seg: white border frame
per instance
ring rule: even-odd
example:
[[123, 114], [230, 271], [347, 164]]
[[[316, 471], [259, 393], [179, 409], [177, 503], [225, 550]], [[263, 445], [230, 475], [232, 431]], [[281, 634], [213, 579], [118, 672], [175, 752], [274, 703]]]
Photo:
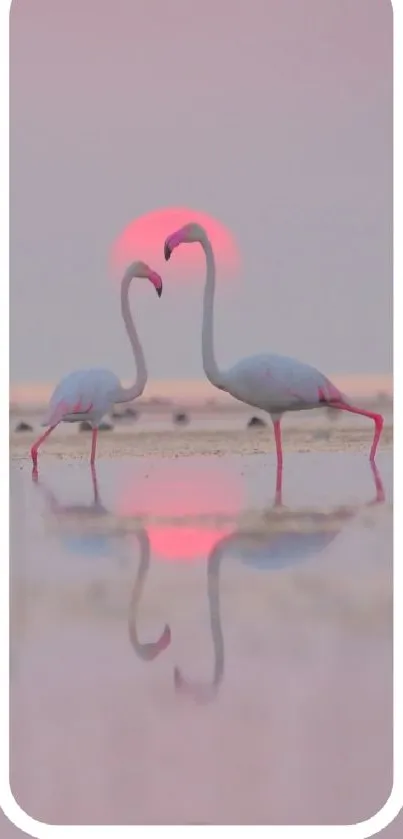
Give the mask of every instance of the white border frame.
[[[403, 609], [398, 607], [400, 594], [403, 590], [403, 551], [401, 523], [398, 512], [394, 517], [394, 733], [393, 789], [389, 798], [379, 812], [366, 821], [347, 826], [277, 826], [247, 827], [248, 831], [260, 832], [262, 836], [279, 836], [289, 839], [339, 837], [346, 839], [373, 836], [393, 821], [403, 805], [403, 660], [402, 647], [403, 625]], [[42, 823], [29, 816], [18, 804], [12, 794], [9, 781], [9, 699], [5, 686], [9, 684], [9, 566], [6, 559], [10, 552], [6, 550], [1, 551], [0, 618], [0, 662], [3, 688], [0, 694], [2, 735], [0, 754], [0, 799], [3, 810], [12, 823], [33, 837], [43, 838], [69, 839], [81, 832], [85, 836], [100, 839], [104, 837], [133, 837], [133, 830], [139, 832], [149, 828], [138, 826], [59, 826]], [[394, 276], [399, 280], [394, 286], [394, 310], [403, 313], [403, 255], [402, 240], [397, 234], [403, 218], [403, 129], [402, 125], [403, 111], [403, 0], [394, 0], [394, 114]], [[4, 189], [9, 171], [9, 138], [4, 129], [1, 135], [1, 163], [3, 171], [2, 188], [0, 192], [3, 246], [0, 252], [2, 272], [1, 294], [3, 299], [2, 312], [7, 312], [9, 300], [9, 192]], [[10, 0], [0, 0], [0, 97], [3, 113], [0, 125], [7, 126], [9, 122], [9, 19]], [[8, 376], [4, 366], [0, 369], [3, 380], [1, 392], [4, 396], [4, 411], [2, 419], [3, 441], [2, 452], [8, 450]], [[398, 376], [394, 382], [394, 428], [403, 428], [402, 393]], [[400, 369], [395, 360], [403, 356], [402, 333], [394, 329], [394, 348], [395, 368]], [[156, 831], [205, 831], [203, 827], [182, 826], [178, 827], [151, 827]], [[394, 505], [397, 510], [401, 509], [401, 482], [394, 478]], [[394, 460], [401, 463], [402, 439], [397, 435], [394, 444]], [[2, 511], [9, 512], [9, 499], [7, 489], [3, 498]], [[8, 515], [4, 522], [5, 548], [8, 544], [9, 526]], [[9, 331], [9, 320], [3, 317], [3, 325], [8, 345]], [[244, 828], [231, 826], [220, 830], [230, 830], [233, 835]], [[396, 94], [400, 82], [400, 97]], [[8, 474], [8, 462], [3, 473]], [[24, 0], [34, 4], [35, 0]]]

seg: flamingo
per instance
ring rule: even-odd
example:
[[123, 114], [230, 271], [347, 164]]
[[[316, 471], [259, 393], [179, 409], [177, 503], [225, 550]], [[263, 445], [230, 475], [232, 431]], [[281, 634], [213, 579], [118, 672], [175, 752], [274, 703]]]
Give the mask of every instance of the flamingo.
[[213, 315], [216, 272], [213, 248], [204, 227], [196, 223], [189, 223], [167, 237], [164, 246], [165, 261], [169, 260], [174, 249], [184, 243], [199, 243], [205, 254], [207, 267], [204, 295], [202, 335], [202, 358], [205, 375], [214, 386], [228, 393], [239, 401], [266, 411], [273, 421], [277, 458], [277, 489], [281, 492], [281, 482], [283, 459], [280, 422], [283, 415], [288, 411], [306, 410], [324, 407], [346, 411], [368, 417], [375, 422], [375, 430], [369, 460], [374, 461], [384, 419], [381, 415], [353, 406], [331, 381], [315, 368], [292, 358], [275, 354], [260, 354], [242, 360], [226, 371], [219, 369], [215, 357], [213, 337]]
[[137, 371], [136, 380], [132, 386], [127, 388], [123, 387], [115, 374], [107, 369], [96, 368], [72, 372], [63, 378], [56, 387], [50, 400], [48, 412], [41, 426], [48, 426], [47, 431], [32, 444], [31, 453], [33, 465], [33, 473], [37, 474], [38, 449], [60, 422], [78, 422], [86, 419], [92, 426], [91, 467], [95, 462], [98, 428], [103, 416], [110, 411], [115, 403], [129, 402], [140, 396], [143, 392], [147, 381], [147, 372], [143, 350], [131, 315], [128, 296], [130, 284], [134, 277], [146, 278], [153, 284], [159, 297], [161, 297], [163, 287], [161, 277], [144, 262], [137, 261], [130, 264], [122, 278], [121, 287], [121, 312], [135, 359]]

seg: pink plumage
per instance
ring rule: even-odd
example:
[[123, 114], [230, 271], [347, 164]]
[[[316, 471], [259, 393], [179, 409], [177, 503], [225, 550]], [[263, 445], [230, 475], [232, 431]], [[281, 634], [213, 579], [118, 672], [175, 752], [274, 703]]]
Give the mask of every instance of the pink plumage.
[[90, 402], [85, 402], [80, 400], [76, 401], [72, 400], [74, 404], [69, 403], [68, 399], [63, 399], [57, 403], [47, 416], [42, 425], [52, 425], [54, 426], [58, 424], [62, 421], [66, 421], [68, 417], [73, 417], [76, 419], [78, 415], [86, 417], [94, 405]]

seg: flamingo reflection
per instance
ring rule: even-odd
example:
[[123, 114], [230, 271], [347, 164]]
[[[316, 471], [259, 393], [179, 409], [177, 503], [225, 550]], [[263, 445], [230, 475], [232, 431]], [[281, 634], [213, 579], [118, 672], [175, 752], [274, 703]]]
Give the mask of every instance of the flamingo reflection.
[[[107, 556], [113, 553], [113, 544], [120, 535], [116, 528], [110, 529], [106, 527], [104, 532], [97, 530], [91, 529], [91, 524], [103, 519], [107, 519], [112, 516], [111, 511], [106, 508], [102, 502], [99, 487], [96, 469], [94, 465], [90, 469], [92, 489], [92, 500], [88, 503], [73, 503], [63, 504], [59, 502], [54, 491], [40, 479], [37, 474], [33, 474], [32, 481], [37, 486], [45, 500], [48, 509], [59, 525], [59, 535], [64, 546], [70, 553], [94, 557]], [[70, 522], [74, 525], [73, 529], [67, 526]]]
[[[281, 570], [306, 561], [324, 551], [340, 533], [347, 522], [353, 518], [363, 507], [382, 504], [386, 498], [380, 474], [375, 464], [370, 463], [376, 495], [363, 505], [335, 509], [325, 512], [298, 512], [289, 510], [279, 501], [277, 486], [273, 504], [263, 517], [258, 530], [256, 526], [221, 533], [209, 551], [207, 565], [207, 591], [214, 660], [212, 678], [206, 682], [194, 681], [187, 678], [177, 665], [174, 669], [174, 685], [177, 693], [190, 696], [193, 700], [203, 703], [212, 701], [217, 695], [224, 676], [224, 643], [220, 610], [220, 572], [222, 559], [230, 553], [249, 568], [261, 571]], [[155, 641], [140, 642], [137, 631], [137, 617], [149, 570], [151, 550], [149, 532], [144, 528], [136, 528], [136, 537], [140, 550], [140, 561], [129, 605], [128, 628], [129, 640], [136, 655], [144, 662], [152, 661], [171, 644], [171, 629], [166, 623], [161, 634]], [[98, 556], [101, 552], [99, 538], [109, 543], [107, 552], [114, 553], [111, 543], [112, 539], [118, 537], [120, 541], [129, 534], [113, 527], [112, 531], [107, 528], [105, 533], [90, 533], [84, 525], [84, 516], [111, 516], [110, 512], [102, 505], [95, 468], [92, 473], [93, 498], [90, 504], [60, 504], [51, 490], [40, 484], [51, 510], [58, 518], [59, 522], [69, 515], [82, 521], [80, 540], [81, 551], [84, 540], [90, 541]]]
[[[224, 642], [220, 610], [220, 575], [221, 561], [229, 551], [249, 567], [267, 571], [281, 570], [307, 560], [320, 553], [339, 535], [346, 523], [354, 517], [362, 508], [383, 503], [385, 499], [384, 486], [376, 464], [370, 463], [375, 489], [375, 497], [359, 507], [339, 508], [323, 513], [292, 513], [293, 524], [296, 519], [310, 527], [305, 531], [285, 528], [276, 532], [268, 525], [262, 532], [255, 529], [245, 530], [237, 530], [219, 540], [210, 552], [207, 565], [207, 590], [214, 661], [213, 675], [211, 680], [207, 682], [193, 681], [184, 676], [179, 666], [174, 668], [174, 684], [177, 693], [187, 695], [198, 703], [208, 703], [216, 698], [224, 676]], [[280, 505], [276, 486], [276, 494], [272, 509]]]
[[54, 493], [51, 489], [40, 480], [37, 474], [32, 475], [32, 482], [40, 488], [42, 493], [45, 497], [51, 511], [55, 514], [62, 514], [81, 515], [90, 513], [97, 515], [106, 515], [108, 511], [101, 502], [99, 490], [96, 470], [95, 466], [91, 466], [90, 470], [92, 482], [93, 498], [90, 504], [73, 504], [63, 505], [58, 502]]
[[[117, 551], [116, 536], [121, 546], [122, 538], [127, 541], [129, 535], [120, 533], [114, 528], [112, 532], [100, 533], [91, 533], [85, 526], [91, 517], [111, 516], [111, 512], [104, 506], [101, 500], [95, 466], [91, 470], [93, 495], [92, 502], [85, 504], [60, 504], [53, 491], [39, 480], [38, 476], [33, 476], [33, 481], [40, 489], [52, 514], [56, 517], [60, 525], [68, 519], [81, 523], [78, 534], [73, 537], [69, 534], [62, 533], [63, 544], [75, 553], [90, 553], [99, 556], [107, 554], [115, 555]], [[170, 645], [171, 638], [170, 627], [166, 624], [161, 635], [156, 641], [141, 643], [138, 638], [136, 622], [139, 605], [149, 569], [150, 561], [150, 542], [146, 529], [136, 530], [135, 536], [139, 546], [140, 554], [140, 560], [137, 574], [130, 602], [129, 613], [129, 636], [132, 646], [139, 658], [145, 661], [151, 661]]]
[[129, 638], [136, 655], [144, 661], [152, 661], [163, 651], [169, 646], [171, 639], [170, 625], [166, 624], [162, 633], [157, 641], [140, 643], [137, 633], [137, 613], [139, 606], [150, 564], [150, 542], [146, 529], [142, 529], [137, 532], [137, 537], [140, 549], [140, 561], [136, 581], [133, 590], [129, 610]]

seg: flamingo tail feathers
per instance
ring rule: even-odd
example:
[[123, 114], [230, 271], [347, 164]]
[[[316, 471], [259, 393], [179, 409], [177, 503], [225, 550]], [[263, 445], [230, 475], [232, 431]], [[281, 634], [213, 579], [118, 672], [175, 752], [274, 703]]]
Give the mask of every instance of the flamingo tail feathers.
[[331, 406], [332, 402], [344, 403], [348, 404], [348, 400], [346, 396], [331, 382], [328, 379], [324, 388], [320, 387], [318, 390], [318, 399], [319, 403], [323, 403], [328, 404]]

